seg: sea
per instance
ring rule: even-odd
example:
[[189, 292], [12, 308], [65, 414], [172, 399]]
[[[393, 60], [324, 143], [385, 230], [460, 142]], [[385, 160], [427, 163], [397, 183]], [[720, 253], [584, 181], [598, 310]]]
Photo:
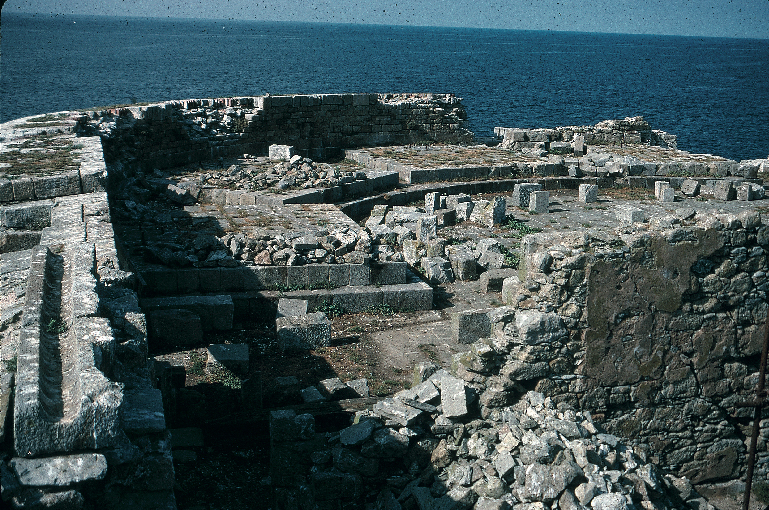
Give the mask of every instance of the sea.
[[261, 95], [330, 93], [449, 92], [462, 98], [468, 114], [468, 127], [479, 137], [491, 137], [495, 126], [528, 128], [594, 124], [605, 119], [643, 116], [653, 127], [677, 135], [679, 149], [723, 156], [737, 160], [769, 157], [769, 40], [564, 32], [217, 20], [198, 20], [36, 15], [7, 12], [2, 15], [0, 66], [0, 122], [47, 112], [174, 99]]

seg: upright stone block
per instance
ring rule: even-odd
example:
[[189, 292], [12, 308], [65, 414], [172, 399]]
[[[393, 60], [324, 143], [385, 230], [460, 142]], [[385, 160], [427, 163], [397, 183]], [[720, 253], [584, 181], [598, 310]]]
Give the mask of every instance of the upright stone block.
[[425, 210], [428, 215], [432, 215], [436, 210], [440, 209], [440, 193], [435, 192], [425, 194]]
[[462, 202], [458, 203], [454, 209], [455, 213], [456, 221], [459, 222], [464, 221], [468, 221], [471, 217], [474, 206], [473, 202], [467, 201], [469, 202]]
[[700, 185], [699, 181], [692, 179], [685, 179], [681, 186], [681, 190], [682, 194], [692, 197], [697, 195], [700, 191]]
[[663, 188], [660, 192], [660, 195], [658, 199], [661, 202], [667, 203], [671, 203], [675, 201], [675, 192], [673, 188], [668, 186]]
[[434, 214], [421, 217], [418, 221], [417, 235], [419, 241], [425, 243], [429, 240], [437, 237], [437, 218]]
[[585, 184], [580, 184], [579, 189], [579, 196], [578, 200], [582, 203], [593, 203], [597, 201], [598, 187], [597, 185]]
[[532, 191], [538, 191], [542, 189], [542, 185], [538, 183], [521, 183], [514, 186], [512, 198], [513, 206], [520, 208], [528, 208], [529, 204], [529, 197]]
[[575, 134], [574, 136], [572, 146], [573, 144], [574, 157], [580, 157], [585, 155], [585, 151], [584, 134]]
[[281, 298], [278, 303], [277, 310], [277, 317], [293, 317], [305, 315], [308, 313], [308, 300]]
[[734, 200], [736, 197], [736, 191], [731, 180], [719, 180], [715, 182], [713, 189], [714, 198], [717, 200], [728, 201]]
[[666, 181], [655, 181], [655, 196], [658, 200], [662, 200], [662, 196], [663, 190], [670, 187], [670, 183]]
[[530, 194], [529, 207], [529, 211], [534, 213], [541, 214], [547, 213], [549, 209], [549, 191], [534, 191]]

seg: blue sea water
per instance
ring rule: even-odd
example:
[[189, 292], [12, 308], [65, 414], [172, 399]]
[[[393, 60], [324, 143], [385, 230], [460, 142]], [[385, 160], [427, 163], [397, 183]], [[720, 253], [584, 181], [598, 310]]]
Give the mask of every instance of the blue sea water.
[[678, 135], [679, 148], [693, 152], [716, 154], [736, 159], [765, 158], [769, 155], [769, 79], [769, 40], [759, 40], [470, 29], [198, 20], [182, 20], [5, 14], [2, 19], [2, 56], [0, 62], [0, 122], [38, 113], [113, 104], [177, 99], [289, 93], [390, 92], [451, 92], [462, 98], [469, 115], [469, 128], [479, 135], [490, 136], [494, 127], [548, 127], [593, 124], [604, 119], [643, 115], [653, 127]]

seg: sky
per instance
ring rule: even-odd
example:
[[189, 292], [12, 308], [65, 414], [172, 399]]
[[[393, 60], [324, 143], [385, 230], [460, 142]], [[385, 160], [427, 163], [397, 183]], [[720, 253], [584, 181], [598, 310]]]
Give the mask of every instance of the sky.
[[221, 19], [428, 26], [649, 34], [769, 39], [769, 0], [415, 0], [205, 0], [181, 1], [177, 0], [7, 0], [2, 13], [19, 12], [58, 15], [81, 14], [88, 15]]

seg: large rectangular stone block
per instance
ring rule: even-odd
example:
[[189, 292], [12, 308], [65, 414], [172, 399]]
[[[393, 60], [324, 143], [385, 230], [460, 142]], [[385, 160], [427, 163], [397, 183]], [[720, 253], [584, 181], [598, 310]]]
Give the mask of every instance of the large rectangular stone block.
[[0, 224], [4, 227], [12, 229], [27, 230], [40, 230], [51, 225], [51, 216], [52, 204], [49, 201], [41, 203], [28, 203], [11, 205], [0, 208]]
[[598, 187], [597, 185], [585, 184], [580, 184], [579, 189], [579, 193], [578, 198], [579, 202], [584, 203], [593, 203], [597, 201]]
[[390, 285], [401, 284], [406, 282], [407, 263], [403, 262], [394, 262], [378, 263], [372, 262], [370, 268], [370, 276], [371, 284], [376, 285]]
[[529, 211], [534, 213], [541, 214], [547, 213], [549, 209], [549, 191], [534, 191], [530, 194], [529, 205]]
[[219, 330], [232, 330], [234, 306], [231, 296], [227, 295], [213, 295], [211, 296], [190, 296], [155, 298], [142, 299], [141, 304], [142, 309], [146, 312], [155, 310], [178, 309], [188, 310], [199, 316], [204, 331]]
[[514, 186], [512, 197], [512, 206], [520, 208], [528, 208], [529, 204], [529, 196], [532, 191], [538, 191], [542, 189], [542, 185], [538, 183], [521, 183]]
[[75, 195], [81, 193], [80, 182], [80, 175], [78, 171], [72, 171], [56, 175], [34, 178], [34, 184], [35, 194], [38, 199], [50, 198], [69, 195]]
[[470, 344], [481, 338], [487, 337], [491, 335], [491, 323], [487, 314], [487, 310], [478, 309], [474, 310], [468, 310], [460, 312], [455, 312], [451, 314], [451, 323], [452, 333], [457, 342], [465, 344]]
[[276, 319], [277, 335], [277, 339], [279, 347], [284, 350], [307, 349], [330, 345], [330, 322], [323, 312], [315, 312], [303, 316], [281, 317]]

